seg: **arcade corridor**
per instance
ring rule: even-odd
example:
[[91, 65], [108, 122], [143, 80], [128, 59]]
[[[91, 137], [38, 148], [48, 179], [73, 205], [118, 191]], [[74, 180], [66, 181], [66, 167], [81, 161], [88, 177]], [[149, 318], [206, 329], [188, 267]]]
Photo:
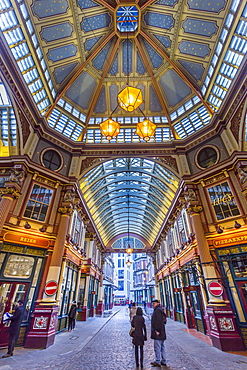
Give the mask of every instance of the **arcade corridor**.
[[[64, 332], [56, 336], [54, 345], [45, 350], [33, 350], [21, 348], [17, 348], [14, 356], [6, 359], [0, 359], [0, 370], [25, 370], [29, 369], [36, 370], [52, 369], [67, 370], [126, 370], [135, 369], [134, 350], [131, 343], [131, 339], [128, 334], [130, 325], [128, 316], [126, 314], [126, 307], [116, 308], [115, 306], [112, 317], [106, 318], [92, 318], [86, 322], [77, 322], [75, 331], [71, 333]], [[174, 370], [245, 370], [247, 367], [247, 351], [237, 354], [225, 353], [209, 345], [209, 340], [202, 335], [200, 339], [193, 335], [186, 333], [186, 325], [169, 320], [166, 327], [168, 338], [165, 343], [167, 358], [167, 366], [161, 369]], [[148, 339], [145, 345], [144, 352], [144, 370], [148, 370], [153, 369], [150, 364], [153, 360], [153, 342], [150, 338], [150, 321], [146, 315], [145, 318], [148, 331]]]

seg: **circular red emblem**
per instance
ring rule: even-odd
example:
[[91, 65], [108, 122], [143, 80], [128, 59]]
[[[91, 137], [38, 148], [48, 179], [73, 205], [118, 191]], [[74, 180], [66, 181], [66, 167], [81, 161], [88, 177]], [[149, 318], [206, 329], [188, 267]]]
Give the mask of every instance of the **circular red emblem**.
[[214, 281], [210, 281], [212, 282], [209, 282], [208, 286], [209, 292], [213, 295], [217, 297], [221, 296], [223, 293], [223, 289], [222, 285], [218, 282]]
[[50, 281], [46, 283], [45, 288], [45, 294], [49, 296], [53, 295], [57, 292], [58, 286], [57, 282], [55, 281]]

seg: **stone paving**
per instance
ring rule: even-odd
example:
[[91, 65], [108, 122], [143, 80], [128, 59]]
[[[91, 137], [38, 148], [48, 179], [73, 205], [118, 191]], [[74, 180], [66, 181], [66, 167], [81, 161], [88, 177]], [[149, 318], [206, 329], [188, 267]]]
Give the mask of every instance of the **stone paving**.
[[[86, 322], [77, 322], [76, 330], [70, 333], [66, 332], [57, 335], [56, 340], [54, 345], [45, 350], [16, 349], [14, 356], [6, 359], [0, 359], [0, 370], [10, 370], [14, 369], [23, 370], [31, 369], [36, 370], [50, 369], [73, 370], [120, 370], [135, 369], [134, 349], [131, 342], [131, 338], [128, 334], [130, 326], [129, 320], [124, 306], [111, 317], [107, 319], [100, 318], [90, 319]], [[173, 370], [185, 369], [190, 370], [201, 370], [205, 369], [214, 370], [237, 370], [235, 369], [247, 370], [247, 357], [223, 352], [194, 337], [183, 330], [186, 326], [168, 319], [167, 330], [168, 337], [165, 343], [167, 356], [167, 367], [162, 367], [162, 369]], [[150, 338], [150, 320], [146, 316], [146, 323], [148, 331], [148, 340], [145, 344], [144, 349], [144, 369], [147, 370], [153, 369], [150, 364], [154, 359], [153, 354], [153, 342]], [[0, 355], [5, 352], [1, 351]]]

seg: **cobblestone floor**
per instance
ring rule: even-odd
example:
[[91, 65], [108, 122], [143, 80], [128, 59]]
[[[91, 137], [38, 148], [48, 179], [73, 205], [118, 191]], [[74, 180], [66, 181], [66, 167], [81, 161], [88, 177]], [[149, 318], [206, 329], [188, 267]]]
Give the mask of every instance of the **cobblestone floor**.
[[[78, 322], [75, 331], [71, 333], [63, 333], [58, 335], [54, 345], [45, 350], [37, 350], [21, 349], [16, 351], [13, 357], [6, 359], [0, 359], [0, 370], [29, 370], [57, 369], [66, 370], [122, 370], [135, 369], [134, 349], [131, 342], [131, 338], [128, 334], [130, 326], [129, 320], [124, 307], [108, 321], [104, 321], [100, 317], [86, 323]], [[167, 330], [168, 338], [165, 343], [167, 358], [167, 367], [161, 369], [174, 370], [186, 369], [191, 370], [247, 370], [247, 357], [223, 352], [205, 343], [182, 330], [186, 326], [168, 319]], [[145, 344], [144, 349], [144, 369], [147, 370], [153, 369], [150, 364], [154, 360], [153, 349], [153, 342], [150, 338], [150, 321], [146, 316], [146, 323], [148, 331], [148, 340]]]

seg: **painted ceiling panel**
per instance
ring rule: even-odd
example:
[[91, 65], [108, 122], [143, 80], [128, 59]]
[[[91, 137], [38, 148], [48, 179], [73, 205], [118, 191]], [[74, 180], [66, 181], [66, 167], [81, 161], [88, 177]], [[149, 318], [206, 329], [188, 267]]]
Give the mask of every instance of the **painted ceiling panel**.
[[179, 103], [179, 102], [190, 94], [191, 94], [191, 90], [188, 86], [177, 74], [177, 73], [172, 70], [169, 70], [161, 76], [160, 83], [164, 93], [170, 106], [174, 106]]
[[68, 22], [65, 22], [63, 23], [48, 27], [44, 27], [42, 30], [41, 35], [42, 39], [43, 39], [48, 42], [51, 41], [53, 41], [61, 39], [68, 37], [72, 35], [73, 29], [72, 25]]
[[138, 74], [142, 75], [145, 74], [146, 70], [145, 66], [139, 53], [137, 51], [137, 65], [136, 69]]
[[94, 79], [89, 73], [83, 72], [71, 86], [66, 92], [66, 96], [72, 100], [73, 102], [77, 104], [84, 109], [86, 109], [90, 104], [90, 103], [94, 89], [95, 89], [96, 83]]
[[178, 47], [181, 53], [200, 57], [201, 58], [205, 58], [210, 52], [209, 46], [207, 44], [203, 44], [194, 42], [186, 41], [185, 40], [181, 42]]
[[199, 35], [210, 37], [217, 32], [217, 27], [215, 22], [204, 21], [196, 19], [191, 18], [187, 18], [187, 20], [183, 22], [182, 28], [183, 27], [185, 33], [189, 33]]
[[103, 69], [104, 64], [107, 59], [107, 57], [109, 50], [111, 46], [111, 42], [109, 42], [101, 51], [93, 60], [93, 65], [96, 69], [101, 70]]
[[171, 6], [173, 7], [178, 1], [179, 0], [160, 0], [155, 3], [159, 5], [164, 5]]
[[151, 84], [150, 89], [150, 94], [149, 92], [150, 100], [150, 111], [155, 112], [161, 112], [162, 110], [161, 105], [160, 107], [160, 103], [155, 90]]
[[192, 9], [203, 11], [213, 12], [217, 13], [224, 8], [226, 1], [226, 0], [209, 1], [207, 0], [187, 0], [189, 8]]
[[90, 51], [96, 43], [100, 40], [101, 36], [97, 36], [99, 37], [87, 38], [85, 44], [84, 43], [85, 47], [85, 50]]
[[112, 84], [110, 87], [110, 107], [111, 111], [115, 110], [117, 106], [117, 95], [119, 92], [119, 88], [116, 84]]
[[32, 6], [34, 15], [39, 16], [37, 17], [42, 18], [54, 16], [61, 14], [67, 13], [68, 7], [69, 7], [68, 2], [67, 0], [59, 0], [61, 1], [53, 0], [41, 0], [43, 1], [38, 0], [34, 1], [34, 2]]
[[85, 9], [99, 6], [100, 5], [95, 2], [91, 0], [77, 0], [77, 2], [79, 6], [82, 10]]
[[132, 55], [133, 43], [129, 40], [125, 40], [123, 43], [123, 50], [122, 59], [123, 71], [126, 75], [131, 73], [133, 68], [132, 65]]
[[154, 49], [148, 42], [144, 40], [144, 44], [146, 48], [148, 54], [151, 62], [153, 66], [153, 68], [159, 68], [163, 62], [163, 59]]
[[103, 86], [100, 93], [97, 103], [94, 110], [97, 113], [104, 113], [106, 110], [106, 97], [105, 86]]
[[147, 12], [144, 17], [144, 19], [145, 23], [149, 26], [156, 27], [169, 30], [173, 27], [174, 21], [173, 17], [171, 15], [158, 13], [152, 12]]
[[53, 62], [69, 58], [76, 55], [77, 51], [77, 47], [73, 44], [69, 44], [71, 45], [68, 45], [52, 49], [51, 49], [47, 55], [49, 59], [53, 61]]
[[110, 23], [111, 23], [112, 19], [109, 13], [105, 13], [103, 14], [97, 15], [89, 17], [84, 18], [82, 22], [81, 23], [81, 28], [84, 32], [88, 32], [107, 27], [109, 27]]
[[111, 74], [112, 76], [117, 74], [118, 72], [118, 55], [117, 53], [112, 64], [111, 68], [109, 72], [110, 76]]
[[204, 68], [202, 64], [197, 63], [180, 59], [178, 59], [178, 62], [193, 76], [196, 80], [200, 80], [202, 77], [204, 70]]
[[75, 63], [72, 63], [65, 65], [64, 66], [55, 68], [53, 73], [56, 81], [59, 84], [64, 80], [75, 67], [77, 64], [78, 66], [78, 62], [73, 62]]
[[169, 37], [167, 36], [155, 34], [154, 35], [160, 42], [165, 48], [169, 48], [171, 44], [171, 41]]

